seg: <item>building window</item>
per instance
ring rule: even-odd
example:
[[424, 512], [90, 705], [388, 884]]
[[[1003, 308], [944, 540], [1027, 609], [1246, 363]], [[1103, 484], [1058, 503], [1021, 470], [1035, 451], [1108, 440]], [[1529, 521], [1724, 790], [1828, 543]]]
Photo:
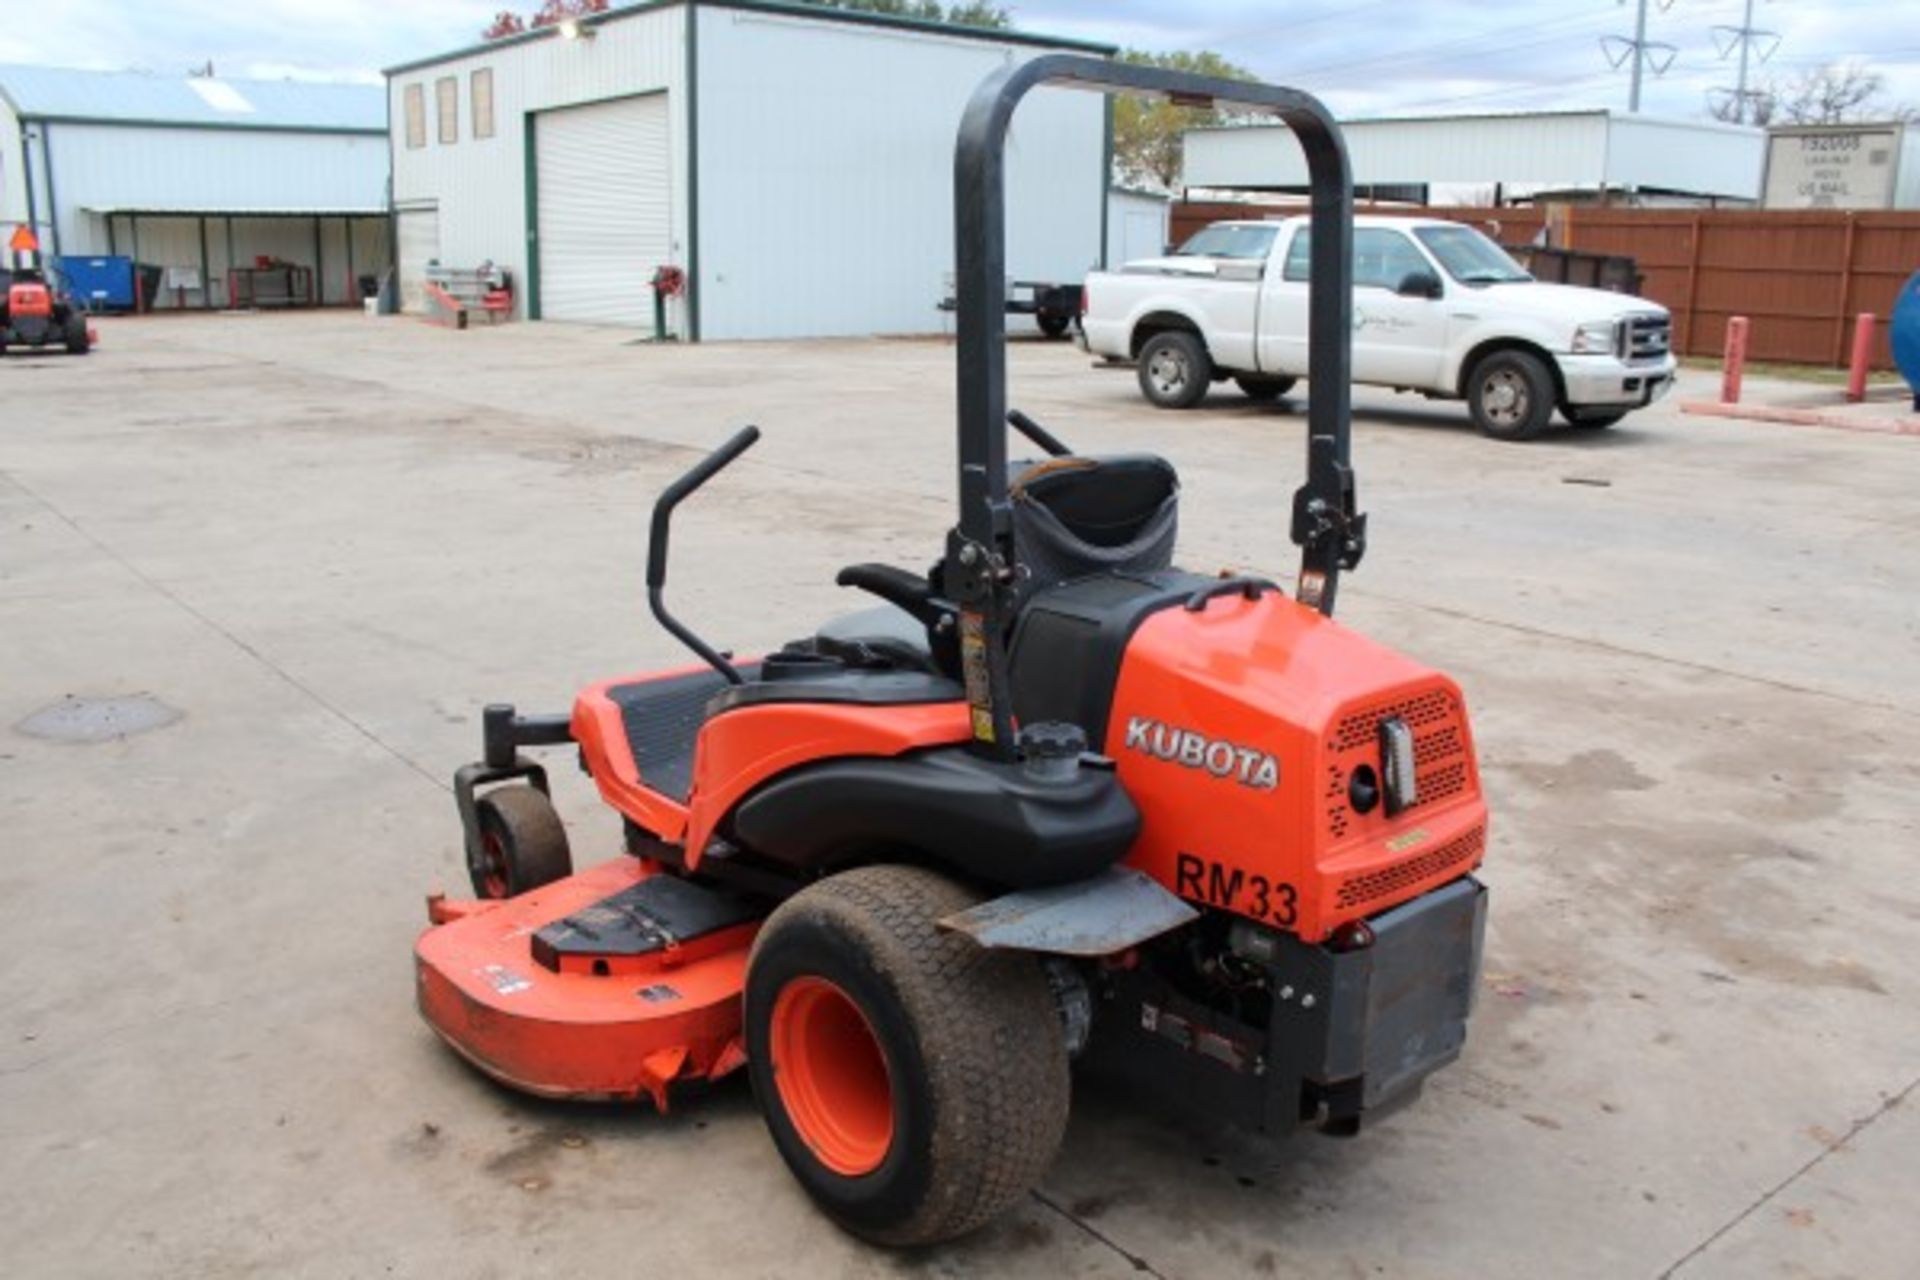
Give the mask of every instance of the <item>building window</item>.
[[489, 67], [473, 71], [471, 75], [470, 92], [472, 116], [472, 136], [476, 139], [492, 138], [495, 131], [494, 118], [493, 73]]
[[438, 140], [442, 145], [450, 145], [458, 142], [458, 77], [448, 76], [436, 81]]
[[426, 146], [426, 133], [423, 85], [416, 83], [405, 86], [404, 105], [406, 146], [412, 150]]

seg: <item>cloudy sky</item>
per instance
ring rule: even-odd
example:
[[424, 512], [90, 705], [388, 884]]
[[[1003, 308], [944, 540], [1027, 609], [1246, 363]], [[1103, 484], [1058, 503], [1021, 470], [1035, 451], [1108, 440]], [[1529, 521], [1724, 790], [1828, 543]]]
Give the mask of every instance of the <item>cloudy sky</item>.
[[[1015, 23], [1025, 28], [1149, 49], [1212, 49], [1266, 77], [1317, 91], [1345, 115], [1466, 111], [1626, 104], [1627, 73], [1609, 69], [1600, 39], [1631, 30], [1633, 0], [1152, 0], [1014, 0]], [[211, 59], [221, 75], [369, 79], [384, 65], [471, 42], [503, 0], [6, 0], [18, 13], [0, 29], [0, 60], [175, 72]], [[1886, 76], [1893, 98], [1920, 105], [1920, 0], [1754, 0], [1755, 24], [1780, 33], [1780, 46], [1758, 74], [1790, 76], [1827, 60], [1857, 60]], [[1732, 82], [1732, 62], [1717, 56], [1713, 27], [1740, 22], [1746, 0], [1673, 0], [1664, 12], [1655, 0], [1648, 35], [1677, 47], [1667, 74], [1647, 82], [1645, 110], [1682, 115], [1699, 114], [1710, 87]]]

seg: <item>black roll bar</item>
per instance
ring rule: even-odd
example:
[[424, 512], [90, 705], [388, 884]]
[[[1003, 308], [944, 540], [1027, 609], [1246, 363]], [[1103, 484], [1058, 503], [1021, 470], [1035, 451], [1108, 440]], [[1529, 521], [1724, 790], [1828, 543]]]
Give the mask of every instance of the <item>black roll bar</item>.
[[945, 590], [960, 606], [961, 643], [975, 751], [1003, 759], [1015, 755], [1006, 663], [1007, 632], [1020, 569], [1014, 556], [1007, 488], [1007, 386], [1004, 297], [1006, 286], [1004, 144], [1014, 109], [1031, 89], [1047, 83], [1117, 94], [1163, 97], [1184, 105], [1233, 104], [1276, 115], [1289, 126], [1305, 152], [1310, 180], [1311, 249], [1307, 480], [1295, 494], [1291, 532], [1303, 555], [1297, 594], [1301, 602], [1331, 615], [1341, 569], [1356, 566], [1364, 549], [1365, 518], [1357, 513], [1350, 461], [1350, 385], [1352, 192], [1349, 165], [1339, 129], [1322, 103], [1306, 93], [1278, 86], [1205, 77], [1075, 55], [1045, 55], [997, 70], [977, 88], [962, 117], [954, 156], [960, 520], [948, 540], [943, 569]]

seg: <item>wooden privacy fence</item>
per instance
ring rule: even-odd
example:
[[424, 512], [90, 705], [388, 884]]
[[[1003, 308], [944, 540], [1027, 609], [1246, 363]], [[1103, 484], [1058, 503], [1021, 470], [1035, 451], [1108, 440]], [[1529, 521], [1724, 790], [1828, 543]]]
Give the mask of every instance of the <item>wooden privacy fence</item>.
[[[1556, 241], [1561, 247], [1634, 257], [1644, 278], [1644, 295], [1669, 308], [1675, 317], [1675, 350], [1694, 355], [1719, 354], [1728, 317], [1743, 314], [1752, 320], [1750, 359], [1839, 366], [1845, 364], [1855, 315], [1866, 310], [1879, 318], [1873, 358], [1875, 368], [1892, 368], [1886, 321], [1902, 284], [1920, 267], [1920, 211], [1885, 212], [1655, 209], [1564, 206], [1555, 212], [1564, 233]], [[1539, 232], [1547, 216], [1545, 208], [1394, 208], [1378, 212], [1443, 218], [1475, 225], [1507, 244], [1525, 244]], [[1288, 210], [1223, 202], [1183, 202], [1174, 204], [1170, 231], [1176, 243], [1209, 222], [1236, 217], [1284, 216]]]

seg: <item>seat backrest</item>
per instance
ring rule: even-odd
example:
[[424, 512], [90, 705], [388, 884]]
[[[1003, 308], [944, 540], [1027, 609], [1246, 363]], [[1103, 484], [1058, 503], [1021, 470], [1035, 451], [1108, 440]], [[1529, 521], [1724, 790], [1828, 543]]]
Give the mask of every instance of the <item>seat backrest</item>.
[[1015, 465], [1010, 483], [1017, 555], [1031, 575], [1021, 589], [1022, 596], [1055, 584], [1099, 572], [1149, 572], [1171, 566], [1177, 530], [1178, 476], [1171, 464], [1156, 455], [1134, 454], [1094, 458], [1070, 457]]

